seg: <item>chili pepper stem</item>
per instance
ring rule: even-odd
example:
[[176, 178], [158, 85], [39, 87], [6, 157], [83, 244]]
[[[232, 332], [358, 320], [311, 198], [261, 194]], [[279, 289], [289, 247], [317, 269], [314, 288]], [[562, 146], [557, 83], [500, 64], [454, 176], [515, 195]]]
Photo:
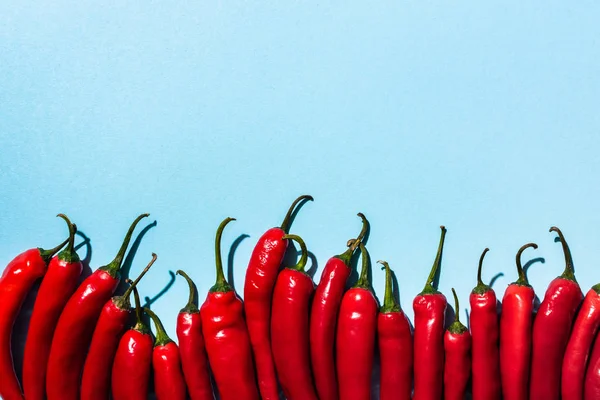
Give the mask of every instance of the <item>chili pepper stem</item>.
[[192, 279], [182, 270], [176, 270], [176, 274], [180, 275], [187, 281], [189, 288], [189, 295], [188, 302], [185, 307], [180, 310], [181, 313], [198, 313], [199, 309], [197, 305], [196, 291], [196, 286]]
[[40, 255], [45, 262], [49, 263], [53, 256], [59, 251], [69, 242], [69, 238], [67, 238], [67, 239], [57, 246], [51, 249], [47, 250], [40, 248], [38, 248]]
[[284, 232], [288, 233], [291, 223], [291, 218], [297, 205], [303, 201], [304, 200], [310, 201], [314, 201], [313, 197], [309, 195], [302, 195], [297, 198], [292, 204], [288, 210], [284, 219], [282, 223], [281, 228]]
[[301, 252], [301, 257], [299, 261], [296, 265], [289, 268], [296, 270], [300, 272], [305, 272], [305, 267], [307, 263], [308, 257], [308, 253], [307, 248], [305, 243], [301, 237], [297, 235], [288, 234], [282, 237], [283, 240], [293, 240], [300, 244]]
[[170, 338], [166, 332], [162, 323], [158, 316], [152, 311], [148, 308], [144, 307], [144, 311], [153, 321], [155, 325], [156, 329], [155, 347], [164, 346], [174, 341]]
[[139, 282], [152, 266], [155, 262], [158, 256], [154, 253], [152, 253], [152, 258], [148, 265], [144, 269], [137, 278], [133, 281], [129, 287], [122, 296], [117, 297], [114, 301], [117, 306], [122, 309], [128, 309], [130, 306], [130, 302], [129, 298], [131, 293], [135, 288]]
[[386, 270], [384, 304], [381, 308], [381, 313], [396, 312], [402, 311], [399, 304], [396, 300], [393, 293], [392, 276], [392, 272], [389, 266], [388, 262], [380, 260], [376, 262], [383, 265], [382, 269]]
[[567, 242], [564, 237], [562, 231], [554, 226], [549, 229], [549, 232], [555, 232], [557, 233], [562, 246], [565, 259], [565, 268], [563, 272], [560, 277], [576, 282], [577, 282], [575, 277], [574, 270], [574, 266], [572, 257], [570, 249]]
[[136, 286], [133, 289], [133, 293], [135, 301], [135, 305], [136, 323], [133, 328], [135, 330], [143, 334], [146, 334], [150, 332], [149, 329], [142, 319], [143, 314], [143, 310], [141, 306], [140, 298], [139, 293]]
[[477, 276], [477, 285], [472, 291], [472, 293], [479, 294], [483, 294], [488, 291], [491, 290], [491, 287], [483, 282], [482, 277], [482, 269], [483, 263], [485, 256], [489, 250], [489, 248], [485, 248], [480, 257], [479, 262]]
[[360, 242], [362, 242], [368, 230], [369, 226], [369, 222], [366, 218], [364, 214], [359, 212], [357, 215], [362, 219], [362, 227], [360, 232], [356, 239], [352, 239], [348, 241], [348, 249], [343, 253], [337, 256], [337, 258], [341, 259], [346, 265], [350, 265], [351, 258], [355, 251], [358, 247]]
[[531, 248], [536, 249], [538, 248], [537, 244], [533, 243], [529, 243], [522, 246], [518, 251], [516, 255], [516, 262], [518, 274], [518, 279], [515, 284], [523, 286], [530, 286], [525, 272], [522, 266], [521, 260], [521, 256], [524, 250]]
[[113, 277], [117, 277], [120, 269], [128, 246], [132, 236], [135, 228], [141, 219], [149, 216], [151, 214], [145, 213], [137, 217], [133, 222], [130, 227], [114, 260], [105, 266], [99, 268], [109, 273]]
[[210, 289], [210, 292], [228, 292], [232, 290], [231, 286], [229, 284], [226, 280], [224, 275], [221, 254], [221, 240], [223, 231], [226, 225], [232, 221], [235, 221], [235, 218], [229, 217], [222, 221], [217, 230], [215, 244], [216, 273], [216, 277], [217, 276], [215, 285]]
[[429, 275], [424, 288], [421, 294], [436, 294], [440, 292], [433, 285], [436, 274], [439, 267], [441, 263], [444, 243], [447, 230], [446, 230], [445, 226], [440, 226], [441, 231], [441, 235], [437, 252], [436, 257], [433, 264]]
[[69, 237], [67, 247], [58, 254], [58, 258], [69, 263], [74, 263], [81, 261], [78, 255], [74, 249], [74, 243], [75, 235], [77, 231], [77, 226], [71, 222], [69, 218], [64, 214], [61, 213], [56, 216], [63, 219], [67, 223], [69, 231]]
[[459, 301], [458, 297], [454, 288], [452, 288], [453, 298], [454, 296], [455, 308], [455, 317], [454, 322], [450, 325], [448, 329], [451, 333], [456, 334], [461, 334], [467, 331], [468, 330], [460, 321], [459, 313], [460, 315]]
[[361, 241], [359, 247], [361, 252], [362, 262], [361, 273], [359, 278], [357, 282], [354, 286], [354, 288], [359, 288], [370, 289], [370, 283], [368, 277], [368, 264], [369, 256], [365, 246]]

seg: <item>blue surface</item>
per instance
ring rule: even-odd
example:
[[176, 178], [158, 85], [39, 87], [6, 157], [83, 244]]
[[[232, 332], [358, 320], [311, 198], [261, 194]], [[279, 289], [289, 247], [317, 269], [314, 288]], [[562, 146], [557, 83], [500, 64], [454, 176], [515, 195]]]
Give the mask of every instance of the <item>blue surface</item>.
[[[454, 285], [466, 307], [481, 250], [491, 247], [483, 272], [486, 280], [503, 271], [494, 286], [501, 296], [507, 283], [516, 280], [514, 257], [519, 245], [535, 240], [541, 248], [525, 252], [525, 258], [543, 257], [546, 263], [535, 263], [528, 274], [539, 295], [563, 268], [562, 250], [547, 229], [553, 224], [562, 228], [571, 246], [580, 282], [585, 290], [600, 280], [597, 254], [600, 237], [598, 205], [600, 60], [598, 4], [574, 5], [464, 2], [442, 7], [420, 2], [347, 3], [254, 3], [232, 1], [179, 4], [44, 4], [4, 2], [0, 7], [0, 211], [0, 265], [28, 247], [56, 245], [66, 234], [64, 223], [53, 215], [65, 211], [92, 241], [91, 268], [110, 262], [130, 222], [140, 212], [150, 212], [158, 225], [146, 232], [130, 272], [135, 277], [155, 251], [160, 258], [141, 285], [142, 295], [153, 297], [169, 280], [169, 270], [185, 269], [197, 281], [202, 300], [214, 280], [213, 232], [226, 215], [238, 218], [224, 233], [224, 259], [232, 242], [245, 233], [234, 256], [235, 286], [241, 293], [246, 265], [254, 243], [266, 228], [279, 224], [294, 197], [309, 192], [317, 200], [305, 206], [291, 229], [302, 236], [318, 259], [317, 280], [328, 257], [344, 251], [346, 241], [361, 228], [356, 212], [363, 211], [373, 224], [368, 246], [374, 260], [387, 259], [398, 274], [402, 304], [412, 319], [412, 298], [421, 290], [436, 252], [440, 223], [448, 227], [440, 288], [447, 296]], [[187, 298], [187, 287], [180, 278], [153, 306], [174, 336], [175, 316]], [[383, 298], [383, 272], [373, 267], [374, 288]]]

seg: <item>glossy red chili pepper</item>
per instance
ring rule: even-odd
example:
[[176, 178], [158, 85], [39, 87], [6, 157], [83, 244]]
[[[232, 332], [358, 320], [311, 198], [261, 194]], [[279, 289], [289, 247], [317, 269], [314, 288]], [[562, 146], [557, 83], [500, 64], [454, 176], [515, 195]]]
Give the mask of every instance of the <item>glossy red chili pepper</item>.
[[0, 311], [0, 398], [4, 400], [22, 400], [23, 396], [19, 382], [15, 373], [11, 348], [11, 339], [14, 323], [24, 301], [35, 282], [42, 278], [47, 271], [48, 265], [52, 258], [68, 241], [68, 239], [54, 249], [46, 250], [39, 248], [30, 249], [18, 255], [7, 265], [0, 278], [0, 298], [3, 302]]
[[600, 398], [600, 340], [595, 340], [587, 369], [585, 374], [584, 391], [584, 400], [596, 400]]
[[65, 220], [69, 228], [69, 239], [68, 246], [49, 262], [48, 269], [40, 286], [31, 316], [24, 353], [23, 368], [23, 389], [25, 397], [29, 400], [44, 400], [46, 396], [45, 388], [46, 374], [46, 369], [51, 343], [58, 319], [67, 301], [75, 290], [83, 268], [82, 264], [74, 248], [74, 239], [77, 228], [63, 213], [57, 215]]
[[143, 311], [140, 305], [139, 295], [135, 286], [133, 290], [135, 299], [136, 311], [136, 323], [134, 327], [130, 329], [121, 337], [112, 367], [112, 394], [113, 400], [148, 400], [148, 390], [152, 365], [152, 358], [154, 342], [151, 332], [142, 319]]
[[294, 240], [299, 243], [302, 254], [297, 266], [284, 268], [279, 275], [274, 290], [271, 323], [271, 336], [273, 356], [277, 372], [285, 397], [292, 400], [317, 400], [310, 365], [309, 334], [309, 322], [310, 304], [315, 286], [313, 280], [304, 270], [309, 256], [304, 242], [298, 235], [284, 235], [283, 240]]
[[259, 388], [263, 400], [279, 400], [279, 394], [276, 373], [272, 356], [270, 335], [271, 303], [273, 291], [283, 258], [289, 243], [281, 238], [288, 232], [291, 222], [291, 218], [297, 205], [306, 200], [313, 200], [312, 196], [304, 195], [296, 199], [288, 211], [281, 226], [269, 229], [259, 239], [252, 253], [247, 269], [244, 288], [244, 308], [255, 361]]
[[499, 317], [497, 309], [497, 298], [493, 289], [482, 282], [482, 268], [484, 256], [490, 250], [486, 248], [480, 257], [477, 278], [477, 285], [470, 294], [470, 302], [471, 310], [469, 321], [472, 345], [472, 400], [500, 400], [502, 396], [501, 384], [499, 350]]
[[317, 394], [320, 400], [339, 400], [335, 361], [335, 339], [338, 313], [348, 278], [351, 272], [350, 265], [352, 256], [368, 230], [368, 222], [363, 213], [358, 213], [363, 222], [362, 230], [352, 246], [342, 254], [333, 257], [328, 260], [321, 275], [320, 281], [316, 288], [311, 308], [310, 323], [310, 343], [311, 361]]
[[384, 303], [379, 312], [377, 328], [380, 359], [380, 400], [410, 400], [412, 391], [413, 355], [413, 342], [410, 322], [394, 297], [392, 285], [392, 273], [387, 262], [378, 260], [386, 271], [386, 281]]
[[518, 280], [510, 284], [504, 293], [500, 327], [500, 359], [502, 386], [503, 395], [505, 400], [528, 399], [528, 387], [530, 368], [530, 361], [532, 341], [532, 327], [534, 308], [534, 300], [535, 296], [533, 288], [530, 286], [521, 264], [521, 255], [524, 250], [530, 248], [538, 249], [536, 243], [528, 243], [519, 249], [516, 256], [516, 262], [518, 274]]
[[458, 298], [454, 288], [452, 288], [453, 295], [455, 303], [455, 320], [446, 331], [444, 338], [445, 361], [444, 374], [444, 400], [464, 400], [468, 383], [471, 373], [471, 336], [466, 326], [461, 323], [459, 317], [460, 311]]
[[81, 400], [105, 400], [109, 397], [111, 390], [111, 376], [113, 360], [119, 345], [120, 340], [126, 329], [131, 317], [131, 311], [130, 294], [157, 259], [156, 254], [152, 253], [152, 259], [142, 272], [131, 284], [122, 296], [116, 296], [106, 302], [102, 310], [95, 328], [83, 371], [81, 390]]
[[413, 399], [418, 400], [441, 399], [443, 395], [444, 363], [444, 326], [447, 301], [444, 295], [433, 286], [436, 273], [441, 263], [443, 247], [446, 233], [445, 227], [441, 225], [441, 236], [436, 257], [427, 281], [423, 290], [413, 301], [414, 317], [414, 394]]
[[196, 286], [189, 276], [183, 271], [179, 270], [176, 273], [180, 275], [187, 281], [189, 288], [189, 300], [185, 307], [181, 309], [178, 315], [176, 331], [177, 333], [183, 370], [186, 383], [191, 400], [212, 400], [214, 399], [210, 376], [209, 368], [202, 331], [202, 323], [200, 313], [197, 304], [196, 292], [197, 292]]
[[101, 267], [84, 280], [67, 303], [59, 319], [52, 342], [47, 371], [46, 388], [48, 400], [78, 400], [80, 393], [80, 384], [87, 351], [91, 342], [95, 327], [104, 305], [112, 296], [120, 280], [119, 271], [127, 248], [135, 227], [140, 220], [150, 214], [143, 214], [136, 219], [129, 229], [122, 245], [114, 260], [106, 266]]
[[343, 295], [339, 314], [336, 341], [338, 387], [340, 399], [347, 400], [360, 400], [369, 399], [371, 395], [371, 377], [373, 366], [376, 336], [378, 307], [377, 301], [374, 296], [368, 277], [369, 256], [364, 245], [361, 241], [359, 245], [362, 259], [362, 267], [359, 279], [355, 285]]
[[256, 384], [251, 345], [246, 324], [244, 318], [242, 302], [224, 277], [220, 248], [222, 232], [224, 228], [234, 218], [226, 218], [220, 225], [217, 231], [215, 245], [216, 267], [217, 277], [215, 285], [211, 288], [200, 310], [202, 322], [202, 329], [209, 361], [221, 400], [256, 400], [260, 398]]
[[583, 294], [575, 278], [572, 260], [569, 248], [560, 230], [556, 226], [549, 229], [557, 233], [562, 244], [566, 264], [564, 272], [550, 283], [537, 313], [533, 327], [533, 340], [531, 368], [530, 399], [559, 400], [561, 395], [561, 376], [563, 360], [576, 313], [583, 299]]

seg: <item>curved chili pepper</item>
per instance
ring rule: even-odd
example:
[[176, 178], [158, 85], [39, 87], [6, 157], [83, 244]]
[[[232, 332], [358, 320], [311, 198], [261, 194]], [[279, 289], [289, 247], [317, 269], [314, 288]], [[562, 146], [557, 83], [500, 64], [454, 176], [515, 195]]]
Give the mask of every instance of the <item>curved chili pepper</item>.
[[202, 331], [202, 323], [199, 309], [197, 305], [196, 286], [189, 276], [183, 271], [179, 270], [175, 273], [182, 276], [187, 281], [189, 288], [189, 300], [185, 307], [180, 310], [177, 319], [177, 325], [176, 329], [179, 345], [183, 372], [191, 400], [212, 400], [214, 399], [210, 376], [208, 363]]
[[589, 365], [588, 366], [585, 374], [584, 391], [584, 400], [596, 400], [600, 398], [600, 340], [595, 340], [589, 361]]
[[380, 400], [410, 400], [412, 391], [413, 355], [413, 342], [410, 322], [394, 297], [392, 286], [392, 273], [388, 263], [384, 261], [378, 261], [386, 272], [386, 279], [384, 303], [378, 315], [377, 333], [380, 356]]
[[276, 372], [272, 355], [270, 333], [271, 303], [274, 286], [288, 245], [287, 241], [281, 238], [288, 232], [291, 222], [291, 218], [297, 205], [306, 200], [314, 201], [312, 196], [304, 195], [297, 198], [290, 207], [281, 226], [269, 229], [260, 237], [251, 255], [246, 274], [244, 288], [244, 307], [252, 349], [254, 356], [259, 389], [263, 400], [279, 400]]
[[67, 247], [51, 260], [46, 273], [39, 289], [31, 316], [25, 347], [23, 363], [23, 389], [25, 397], [29, 400], [44, 400], [46, 396], [45, 392], [46, 370], [52, 338], [60, 315], [69, 298], [75, 290], [82, 271], [83, 265], [74, 249], [74, 239], [77, 228], [64, 213], [57, 215], [65, 220], [69, 228], [69, 241]]
[[106, 302], [102, 310], [95, 328], [83, 371], [81, 389], [81, 400], [105, 400], [109, 397], [111, 390], [111, 376], [113, 360], [121, 338], [130, 322], [131, 312], [130, 294], [157, 259], [157, 255], [152, 252], [152, 259], [140, 274], [131, 284], [122, 296], [116, 296]]
[[359, 245], [362, 258], [362, 267], [359, 279], [355, 285], [344, 294], [340, 308], [336, 339], [337, 366], [339, 394], [340, 399], [347, 400], [359, 399], [360, 400], [369, 399], [371, 395], [371, 377], [373, 365], [377, 324], [378, 305], [371, 288], [371, 284], [368, 278], [368, 254], [364, 245], [361, 241]]
[[292, 267], [284, 268], [279, 275], [273, 293], [273, 302], [271, 322], [271, 336], [273, 357], [281, 385], [286, 398], [292, 400], [317, 400], [310, 367], [310, 355], [308, 338], [310, 305], [315, 286], [313, 280], [305, 271], [308, 255], [307, 249], [303, 240], [298, 235], [284, 235], [283, 240], [294, 240], [299, 243], [302, 254], [298, 264]]
[[459, 317], [460, 312], [459, 305], [459, 301], [454, 288], [452, 290], [455, 303], [455, 320], [446, 331], [444, 338], [445, 359], [444, 376], [444, 400], [464, 400], [468, 382], [471, 372], [471, 336], [466, 326], [461, 323]]
[[121, 337], [112, 367], [112, 394], [113, 400], [148, 400], [148, 387], [150, 380], [154, 340], [149, 329], [142, 320], [143, 311], [140, 305], [140, 300], [137, 288], [133, 287], [133, 291], [135, 300], [136, 312], [136, 324]]
[[202, 329], [209, 361], [221, 400], [256, 400], [260, 398], [256, 384], [251, 345], [243, 312], [243, 305], [236, 293], [226, 280], [224, 276], [220, 249], [222, 233], [226, 225], [236, 219], [226, 218], [220, 225], [217, 231], [215, 245], [216, 267], [217, 277], [215, 285], [211, 288], [200, 310], [202, 322]]
[[369, 224], [365, 216], [361, 213], [357, 214], [362, 220], [363, 225], [360, 233], [348, 250], [341, 254], [330, 258], [327, 262], [321, 275], [320, 281], [316, 288], [311, 308], [310, 323], [310, 343], [311, 361], [317, 394], [320, 400], [338, 400], [338, 383], [336, 375], [335, 358], [335, 346], [336, 326], [340, 304], [346, 288], [346, 283], [351, 272], [350, 266], [351, 258], [366, 234]]
[[519, 249], [516, 256], [516, 262], [518, 274], [518, 280], [510, 284], [504, 293], [500, 327], [500, 358], [502, 389], [505, 400], [528, 399], [528, 394], [531, 350], [532, 342], [532, 327], [534, 307], [534, 290], [529, 284], [521, 263], [521, 253], [528, 248], [538, 249], [536, 243], [527, 243]]
[[99, 317], [105, 304], [112, 296], [120, 280], [119, 271], [127, 248], [136, 225], [143, 218], [150, 214], [141, 214], [131, 225], [126, 235], [121, 247], [114, 260], [107, 265], [99, 268], [81, 283], [66, 305], [59, 319], [52, 342], [48, 363], [46, 386], [48, 400], [78, 400], [80, 392], [80, 382], [87, 352]]
[[480, 257], [477, 276], [477, 285], [470, 294], [470, 301], [471, 311], [469, 321], [472, 345], [472, 400], [500, 400], [502, 395], [500, 370], [499, 349], [499, 318], [497, 310], [497, 298], [493, 289], [482, 282], [482, 268], [484, 256], [490, 250], [486, 248]]
[[423, 291], [415, 297], [413, 304], [415, 324], [414, 331], [414, 395], [413, 399], [418, 400], [441, 399], [443, 395], [444, 363], [444, 326], [447, 301], [445, 297], [433, 284], [436, 273], [441, 263], [443, 248], [446, 232], [446, 228], [441, 226], [441, 236], [436, 257]]
[[66, 245], [69, 238], [58, 246], [50, 250], [46, 250], [39, 248], [29, 249], [15, 257], [7, 266], [0, 277], [0, 298], [3, 302], [0, 311], [0, 398], [6, 400], [22, 400], [23, 396], [19, 382], [15, 373], [11, 347], [11, 340], [14, 323], [25, 299], [36, 281], [43, 277], [53, 256]]
[[571, 254], [567, 243], [561, 231], [557, 227], [553, 227], [549, 230], [557, 233], [562, 245], [566, 264], [564, 272], [550, 283], [537, 313], [533, 327], [533, 342], [531, 368], [530, 399], [559, 400], [561, 393], [561, 376], [563, 360], [576, 313], [583, 299], [583, 294], [575, 277]]

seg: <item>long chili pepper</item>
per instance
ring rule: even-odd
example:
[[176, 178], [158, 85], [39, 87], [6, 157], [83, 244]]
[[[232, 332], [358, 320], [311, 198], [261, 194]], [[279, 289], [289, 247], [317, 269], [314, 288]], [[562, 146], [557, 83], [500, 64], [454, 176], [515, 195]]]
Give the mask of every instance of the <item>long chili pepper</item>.
[[360, 400], [369, 399], [371, 395], [371, 378], [374, 356], [376, 336], [378, 305], [373, 293], [368, 275], [369, 256], [364, 245], [361, 241], [359, 245], [362, 259], [362, 267], [360, 276], [355, 286], [345, 293], [342, 300], [339, 314], [336, 341], [338, 383], [340, 400]]
[[176, 329], [179, 345], [183, 371], [188, 390], [191, 400], [213, 400], [214, 398], [210, 378], [209, 368], [202, 331], [202, 323], [199, 309], [197, 305], [196, 286], [189, 276], [184, 271], [178, 270], [177, 274], [182, 276], [187, 281], [189, 288], [189, 299], [187, 304], [180, 311], [178, 315]]
[[470, 301], [471, 311], [469, 321], [472, 345], [472, 400], [500, 400], [502, 395], [501, 384], [499, 350], [499, 318], [497, 308], [497, 298], [493, 289], [482, 281], [482, 268], [484, 257], [489, 250], [487, 247], [480, 256], [477, 277], [477, 285], [470, 294]]
[[518, 280], [510, 284], [504, 293], [500, 327], [500, 358], [502, 389], [505, 400], [528, 399], [528, 394], [531, 350], [532, 342], [532, 329], [534, 306], [534, 290], [529, 284], [521, 263], [521, 253], [528, 248], [538, 249], [536, 243], [527, 243], [519, 249], [516, 256], [516, 262], [518, 274]]
[[50, 250], [38, 248], [29, 249], [15, 257], [7, 266], [0, 277], [0, 298], [2, 302], [0, 309], [0, 398], [4, 400], [22, 400], [23, 396], [19, 382], [15, 373], [11, 347], [11, 339], [14, 323], [25, 299], [36, 281], [43, 277], [52, 258], [70, 240], [68, 239], [58, 246]]
[[600, 398], [600, 340], [595, 340], [585, 375], [584, 390], [584, 394], [583, 398], [586, 400], [596, 400]]
[[412, 391], [413, 355], [413, 342], [410, 322], [394, 297], [392, 285], [392, 275], [389, 265], [386, 261], [378, 261], [386, 272], [386, 279], [384, 303], [378, 315], [377, 333], [380, 356], [380, 400], [410, 400]]
[[110, 394], [112, 365], [120, 340], [128, 325], [132, 313], [130, 299], [130, 294], [157, 259], [157, 255], [152, 252], [152, 259], [140, 274], [131, 284], [122, 296], [115, 296], [106, 302], [98, 319], [86, 360], [83, 371], [81, 389], [81, 400], [106, 400]]
[[313, 280], [305, 271], [308, 255], [307, 249], [303, 240], [298, 235], [284, 235], [283, 240], [294, 240], [299, 243], [302, 254], [297, 265], [284, 268], [279, 275], [274, 289], [271, 324], [271, 336], [273, 356], [277, 372], [285, 397], [290, 400], [317, 400], [310, 367], [309, 332], [309, 322], [310, 304], [315, 286]]
[[246, 324], [244, 318], [242, 302], [224, 277], [220, 248], [223, 229], [234, 218], [226, 218], [220, 225], [216, 234], [215, 246], [216, 268], [217, 276], [215, 285], [211, 288], [200, 310], [202, 322], [202, 329], [209, 361], [221, 400], [256, 400], [260, 398], [256, 384], [251, 345]]
[[315, 291], [311, 309], [310, 322], [310, 343], [311, 361], [317, 394], [320, 400], [339, 400], [335, 361], [335, 344], [336, 326], [339, 308], [346, 287], [346, 283], [351, 272], [350, 266], [351, 258], [366, 234], [369, 224], [365, 216], [360, 212], [358, 215], [362, 220], [363, 225], [360, 233], [348, 250], [341, 254], [330, 258], [327, 262]]
[[112, 367], [112, 394], [113, 400], [148, 400], [148, 390], [152, 365], [152, 357], [154, 341], [151, 332], [142, 319], [143, 311], [140, 305], [140, 300], [137, 288], [133, 287], [133, 291], [135, 300], [136, 312], [136, 324], [121, 337]]
[[441, 226], [441, 236], [435, 260], [423, 291], [416, 296], [413, 302], [414, 316], [414, 380], [414, 400], [439, 400], [443, 397], [444, 339], [444, 325], [447, 302], [446, 297], [433, 286], [436, 273], [441, 263], [446, 230], [444, 226]]
[[155, 340], [152, 358], [152, 363], [154, 375], [154, 387], [157, 400], [186, 400], [187, 393], [185, 381], [181, 365], [181, 360], [178, 346], [167, 334], [162, 323], [156, 314], [146, 307], [143, 311], [153, 320], [156, 330]]
[[575, 277], [573, 263], [569, 247], [560, 230], [553, 226], [549, 231], [557, 233], [562, 245], [566, 264], [564, 272], [550, 283], [537, 313], [533, 327], [533, 342], [531, 372], [530, 399], [559, 400], [561, 395], [561, 376], [563, 360], [576, 313], [583, 299], [583, 294]]
[[466, 391], [471, 372], [471, 336], [466, 326], [461, 323], [459, 317], [460, 312], [459, 305], [459, 301], [454, 288], [452, 290], [455, 303], [455, 320], [446, 331], [444, 338], [445, 359], [444, 376], [444, 400], [464, 400]]
[[270, 334], [271, 300], [278, 273], [288, 245], [287, 241], [282, 239], [288, 232], [291, 222], [291, 218], [297, 205], [306, 200], [314, 201], [310, 195], [304, 195], [297, 198], [290, 207], [281, 226], [269, 229], [260, 237], [252, 253], [247, 269], [244, 288], [244, 308], [255, 361], [259, 389], [263, 400], [279, 400], [276, 372], [272, 356]]
[[46, 369], [51, 343], [56, 325], [63, 309], [69, 298], [75, 290], [82, 271], [83, 265], [74, 249], [74, 239], [77, 228], [64, 213], [57, 216], [64, 219], [69, 228], [69, 241], [67, 247], [51, 260], [38, 292], [31, 317], [25, 347], [23, 365], [23, 388], [25, 397], [29, 400], [44, 400], [46, 396], [45, 391]]
[[87, 353], [98, 319], [106, 302], [111, 298], [120, 280], [119, 273], [124, 256], [137, 222], [150, 214], [142, 214], [132, 223], [114, 260], [105, 266], [99, 268], [81, 283], [66, 305], [59, 319], [52, 342], [47, 371], [46, 388], [48, 400], [78, 400], [80, 392], [80, 382]]

